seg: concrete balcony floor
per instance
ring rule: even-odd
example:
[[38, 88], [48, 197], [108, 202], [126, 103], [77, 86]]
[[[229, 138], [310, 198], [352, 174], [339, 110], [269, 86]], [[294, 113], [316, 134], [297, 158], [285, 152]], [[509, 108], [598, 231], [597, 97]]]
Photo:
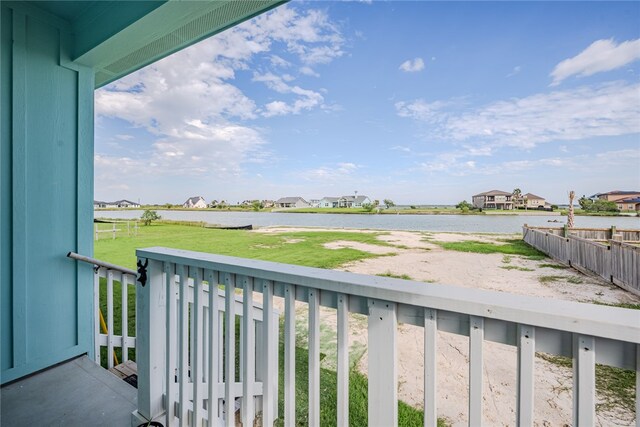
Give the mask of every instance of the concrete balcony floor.
[[52, 426], [131, 426], [131, 413], [137, 409], [137, 390], [111, 373], [97, 365], [86, 356], [82, 356], [69, 361], [0, 388], [0, 423], [3, 427], [35, 425]]

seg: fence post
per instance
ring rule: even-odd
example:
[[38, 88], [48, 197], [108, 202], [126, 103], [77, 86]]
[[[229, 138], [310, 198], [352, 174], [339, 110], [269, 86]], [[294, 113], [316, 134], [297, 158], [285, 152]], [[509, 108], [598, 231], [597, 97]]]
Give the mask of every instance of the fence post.
[[[166, 320], [165, 312], [166, 308], [163, 275], [163, 266], [160, 261], [148, 260], [147, 275], [148, 279], [145, 287], [137, 284], [136, 301], [137, 318], [136, 323], [137, 370], [138, 376], [138, 407], [137, 414], [147, 420], [152, 420], [164, 413], [163, 402], [165, 367], [165, 359], [165, 337], [166, 331], [165, 324]], [[146, 260], [139, 259], [143, 264]]]
[[568, 224], [564, 224], [563, 229], [563, 237], [567, 237], [568, 235]]
[[114, 221], [112, 228], [112, 239], [115, 240], [116, 236], [116, 225]]
[[613, 239], [613, 237], [615, 234], [617, 230], [616, 231], [616, 227], [617, 226], [613, 225], [611, 227], [610, 233], [611, 231], [611, 239]]

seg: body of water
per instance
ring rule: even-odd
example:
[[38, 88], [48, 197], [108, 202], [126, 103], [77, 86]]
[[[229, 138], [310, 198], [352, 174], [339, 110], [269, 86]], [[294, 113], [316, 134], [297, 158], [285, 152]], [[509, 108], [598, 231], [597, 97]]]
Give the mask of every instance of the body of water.
[[[539, 226], [562, 227], [566, 221], [566, 217], [554, 215], [538, 215], [534, 216], [516, 215], [390, 215], [327, 214], [277, 213], [266, 212], [190, 211], [157, 210], [158, 214], [164, 219], [184, 221], [199, 221], [227, 226], [253, 225], [258, 227], [269, 226], [293, 226], [393, 230], [405, 230], [463, 232], [512, 233], [521, 232], [524, 224]], [[618, 228], [640, 228], [640, 217], [599, 217], [575, 216], [575, 226], [586, 228], [608, 228], [614, 225]], [[143, 210], [103, 211], [95, 211], [95, 218], [137, 219], [142, 215]], [[559, 223], [547, 222], [556, 219]]]

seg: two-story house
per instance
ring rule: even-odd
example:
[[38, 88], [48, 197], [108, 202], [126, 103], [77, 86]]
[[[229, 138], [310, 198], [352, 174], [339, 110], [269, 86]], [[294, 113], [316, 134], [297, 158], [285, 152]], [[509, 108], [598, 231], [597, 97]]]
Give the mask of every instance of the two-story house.
[[477, 194], [472, 197], [473, 206], [480, 209], [493, 209], [510, 210], [514, 208], [514, 204], [512, 200], [512, 193], [498, 190], [493, 190], [486, 192]]

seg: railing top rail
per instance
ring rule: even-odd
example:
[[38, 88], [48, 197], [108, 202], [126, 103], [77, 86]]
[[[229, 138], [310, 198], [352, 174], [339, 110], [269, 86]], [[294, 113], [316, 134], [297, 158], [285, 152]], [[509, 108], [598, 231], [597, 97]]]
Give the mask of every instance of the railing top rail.
[[112, 270], [118, 271], [123, 273], [132, 275], [137, 276], [137, 271], [133, 270], [93, 258], [75, 253], [76, 252], [69, 252], [67, 255], [69, 258], [88, 263], [99, 267], [103, 267]]
[[[541, 226], [535, 226], [526, 224], [522, 227], [534, 230], [537, 229], [559, 230], [563, 230], [563, 227]], [[581, 231], [610, 231], [612, 228], [591, 228], [575, 227], [570, 230]], [[640, 229], [615, 228], [617, 232], [640, 232]]]
[[289, 283], [317, 289], [420, 307], [426, 307], [541, 327], [636, 343], [640, 343], [640, 311], [619, 308], [517, 295], [500, 292], [465, 288], [449, 285], [433, 284], [337, 271], [189, 251], [159, 247], [136, 250], [138, 257], [220, 271], [283, 283]]

